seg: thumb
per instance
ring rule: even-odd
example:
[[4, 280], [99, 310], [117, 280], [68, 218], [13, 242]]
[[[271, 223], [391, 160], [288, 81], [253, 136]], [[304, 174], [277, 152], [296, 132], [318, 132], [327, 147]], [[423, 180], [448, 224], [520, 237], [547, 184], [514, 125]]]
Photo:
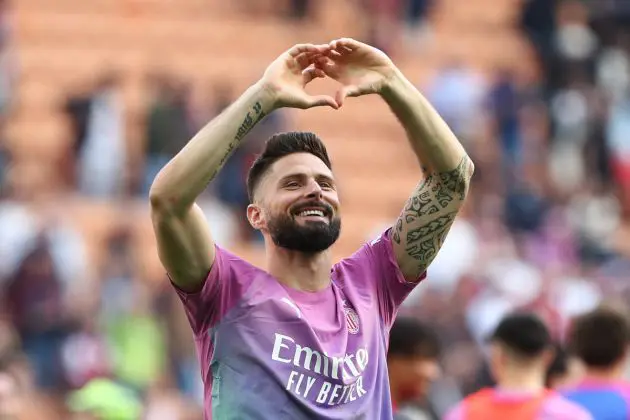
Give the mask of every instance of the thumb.
[[352, 85], [347, 85], [349, 86], [344, 86], [336, 92], [336, 96], [335, 99], [338, 105], [338, 106], [342, 106], [344, 101], [346, 97], [353, 97], [360, 96], [361, 92], [358, 86]]
[[330, 96], [326, 95], [319, 95], [313, 96], [307, 95], [304, 99], [304, 108], [306, 109], [314, 107], [329, 106], [334, 109], [338, 109], [340, 106], [336, 100]]

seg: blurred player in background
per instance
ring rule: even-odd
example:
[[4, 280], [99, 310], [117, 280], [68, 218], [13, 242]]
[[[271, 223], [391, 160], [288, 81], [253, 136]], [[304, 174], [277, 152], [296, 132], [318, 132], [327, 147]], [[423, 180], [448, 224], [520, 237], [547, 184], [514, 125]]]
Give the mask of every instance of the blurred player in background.
[[396, 319], [390, 331], [389, 346], [387, 357], [390, 384], [395, 420], [429, 420], [434, 418], [427, 404], [428, 396], [431, 384], [440, 376], [441, 370], [439, 363], [440, 345], [436, 333], [427, 325], [414, 318], [408, 317], [401, 317]]
[[554, 358], [548, 368], [545, 383], [547, 388], [554, 389], [560, 389], [565, 388], [574, 384], [582, 377], [582, 367], [580, 362], [574, 356], [569, 353], [565, 347], [558, 343], [554, 344]]
[[584, 410], [555, 392], [545, 387], [545, 378], [547, 369], [553, 357], [553, 348], [550, 334], [546, 326], [538, 317], [528, 314], [514, 314], [506, 317], [500, 322], [490, 339], [490, 367], [497, 384], [497, 387], [484, 389], [466, 398], [447, 415], [446, 420], [588, 420], [592, 417]]
[[[289, 49], [269, 66], [261, 79], [203, 129], [160, 171], [150, 190], [152, 217], [160, 257], [185, 307], [194, 334], [205, 387], [206, 419], [329, 419], [372, 418], [387, 420], [393, 417], [386, 362], [387, 337], [399, 305], [424, 276], [427, 268], [440, 248], [467, 195], [473, 165], [462, 146], [437, 113], [383, 52], [352, 39], [340, 39], [324, 45], [302, 44]], [[341, 212], [337, 186], [325, 146], [314, 133], [282, 133], [271, 138], [250, 170], [247, 183], [251, 202], [246, 211], [250, 224], [263, 233], [266, 249], [266, 272], [215, 245], [196, 200], [250, 130], [268, 114], [281, 107], [308, 109], [319, 105], [339, 109], [346, 98], [376, 93], [386, 102], [405, 129], [412, 148], [424, 168], [424, 178], [415, 189], [395, 225], [345, 260], [333, 265], [330, 249], [340, 234]], [[342, 85], [334, 98], [324, 95], [312, 96], [304, 90], [306, 84], [321, 76], [335, 80]]]
[[626, 420], [630, 418], [630, 384], [622, 379], [626, 372], [628, 360], [628, 351], [630, 343], [630, 326], [626, 315], [612, 308], [601, 307], [576, 319], [573, 325], [570, 336], [570, 346], [572, 351], [580, 360], [584, 366], [585, 371], [582, 379], [578, 384], [563, 391], [566, 397], [587, 409], [593, 416], [595, 420], [603, 419], [608, 420]]

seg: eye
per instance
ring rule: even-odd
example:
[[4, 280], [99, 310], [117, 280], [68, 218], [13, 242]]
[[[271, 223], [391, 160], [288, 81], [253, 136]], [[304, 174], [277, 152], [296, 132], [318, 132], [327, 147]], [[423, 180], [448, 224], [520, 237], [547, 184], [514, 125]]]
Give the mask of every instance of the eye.
[[334, 187], [332, 183], [328, 181], [323, 180], [319, 182], [320, 187], [324, 189], [330, 190], [334, 189]]
[[284, 186], [284, 188], [289, 189], [297, 189], [301, 186], [300, 185], [297, 181], [288, 181]]

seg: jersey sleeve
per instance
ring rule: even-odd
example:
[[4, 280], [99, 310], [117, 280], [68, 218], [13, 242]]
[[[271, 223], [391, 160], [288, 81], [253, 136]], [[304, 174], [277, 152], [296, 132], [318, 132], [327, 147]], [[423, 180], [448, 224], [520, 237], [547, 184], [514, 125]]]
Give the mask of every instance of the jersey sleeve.
[[425, 272], [415, 281], [407, 281], [401, 271], [395, 258], [392, 244], [388, 229], [377, 238], [366, 244], [346, 261], [348, 266], [365, 267], [366, 272], [361, 273], [355, 284], [356, 287], [370, 287], [377, 299], [381, 318], [389, 329], [392, 325], [399, 307], [412, 290], [427, 276]]
[[216, 245], [215, 259], [201, 289], [196, 292], [187, 292], [181, 289], [171, 282], [183, 304], [188, 319], [194, 334], [197, 337], [216, 325], [227, 312], [241, 299], [253, 277], [252, 272], [255, 268], [237, 256], [233, 255]]
[[588, 411], [581, 406], [559, 394], [547, 399], [542, 412], [540, 417], [562, 420], [593, 420], [593, 418], [589, 411]]
[[463, 404], [460, 403], [448, 411], [444, 418], [444, 420], [464, 420], [464, 413]]

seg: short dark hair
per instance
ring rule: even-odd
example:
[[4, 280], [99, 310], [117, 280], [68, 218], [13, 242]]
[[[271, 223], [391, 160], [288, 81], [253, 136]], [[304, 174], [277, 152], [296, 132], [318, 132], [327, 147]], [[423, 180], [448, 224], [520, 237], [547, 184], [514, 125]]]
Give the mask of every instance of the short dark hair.
[[439, 339], [436, 333], [431, 327], [416, 319], [411, 317], [398, 317], [395, 321], [390, 331], [389, 340], [388, 357], [419, 357], [429, 359], [435, 359], [439, 357], [441, 348]]
[[288, 155], [296, 153], [309, 153], [317, 157], [323, 161], [328, 168], [332, 170], [332, 165], [325, 146], [322, 141], [316, 134], [309, 132], [294, 132], [277, 133], [267, 140], [263, 152], [256, 158], [249, 171], [247, 179], [247, 188], [250, 202], [254, 201], [254, 193], [262, 178], [268, 170], [277, 160]]
[[604, 368], [611, 367], [622, 359], [630, 342], [630, 326], [627, 317], [619, 311], [609, 307], [600, 307], [575, 319], [570, 332], [570, 347], [573, 353], [588, 367]]
[[518, 356], [525, 358], [534, 358], [541, 355], [544, 351], [550, 347], [552, 343], [550, 333], [544, 322], [537, 316], [531, 313], [515, 313], [507, 316], [502, 319], [491, 336], [490, 341], [503, 345], [513, 352]]
[[560, 343], [556, 343], [553, 345], [554, 351], [554, 358], [547, 368], [545, 383], [550, 388], [552, 387], [553, 381], [556, 377], [560, 377], [568, 372], [569, 368], [569, 357], [568, 353], [564, 347]]

